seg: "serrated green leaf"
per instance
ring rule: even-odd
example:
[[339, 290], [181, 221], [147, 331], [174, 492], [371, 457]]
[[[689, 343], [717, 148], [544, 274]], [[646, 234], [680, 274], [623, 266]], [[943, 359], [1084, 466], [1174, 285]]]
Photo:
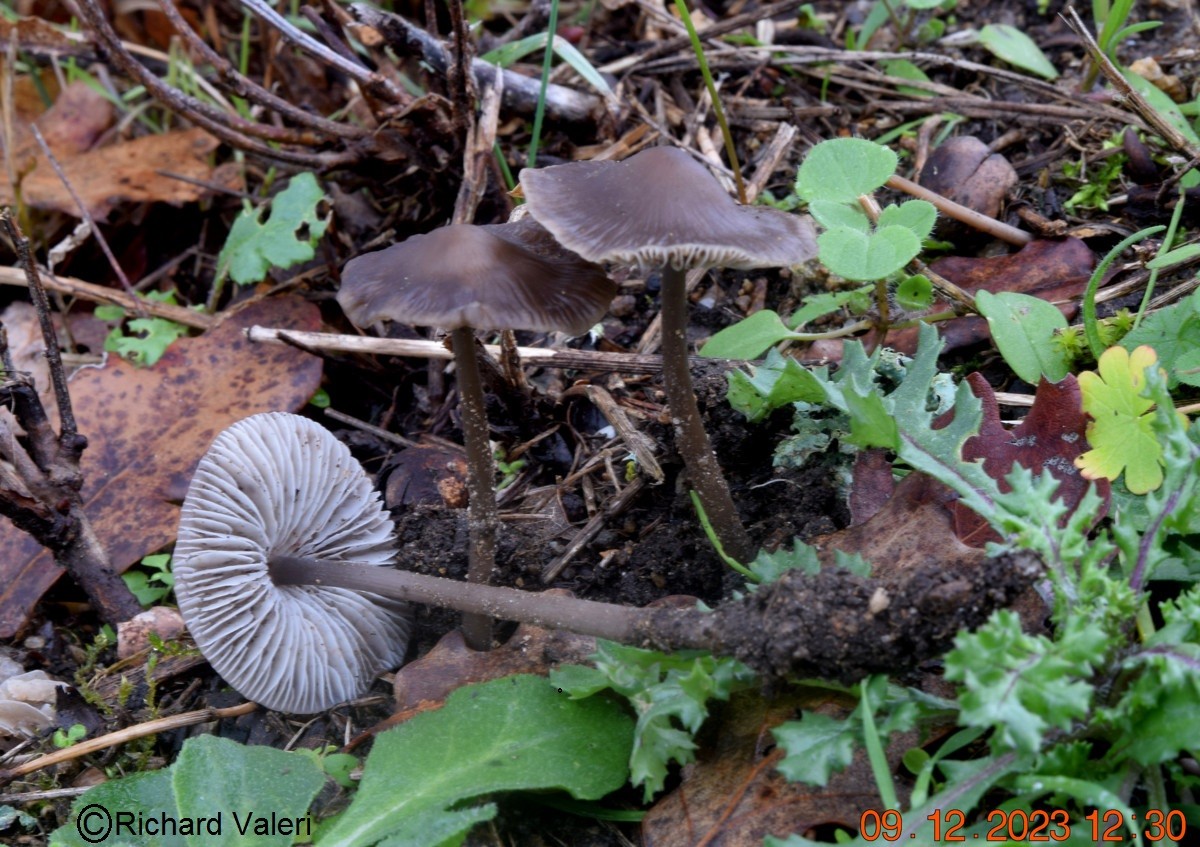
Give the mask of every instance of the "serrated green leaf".
[[1121, 346], [1130, 351], [1144, 345], [1152, 347], [1158, 355], [1160, 365], [1166, 369], [1172, 386], [1179, 380], [1176, 375], [1178, 359], [1190, 351], [1200, 349], [1200, 320], [1192, 298], [1188, 298], [1148, 314], [1138, 327], [1127, 334], [1120, 342]]
[[1059, 309], [1045, 300], [1016, 292], [1002, 292], [997, 295], [982, 289], [976, 293], [976, 301], [980, 314], [986, 318], [995, 344], [1007, 363], [1020, 378], [1034, 386], [1043, 376], [1051, 382], [1058, 382], [1066, 376], [1070, 369], [1070, 362], [1061, 345], [1055, 342], [1055, 332], [1068, 326], [1068, 322]]
[[867, 234], [845, 227], [829, 229], [818, 237], [819, 260], [832, 272], [852, 281], [865, 281], [881, 279], [901, 269], [921, 251], [921, 241], [912, 230], [901, 226], [885, 226]]
[[1186, 351], [1176, 358], [1171, 374], [1177, 381], [1195, 387], [1200, 385], [1200, 347]]
[[701, 356], [745, 360], [758, 358], [765, 351], [781, 341], [796, 337], [796, 333], [787, 327], [777, 313], [768, 309], [763, 309], [713, 335], [699, 350]]
[[979, 42], [998, 58], [1010, 64], [1051, 80], [1057, 78], [1058, 72], [1034, 42], [1024, 33], [1015, 27], [1004, 24], [988, 24], [979, 31]]
[[933, 290], [931, 282], [928, 277], [922, 274], [914, 274], [906, 278], [896, 289], [896, 299], [900, 307], [911, 310], [920, 310], [928, 308], [933, 303]]
[[404, 845], [434, 847], [448, 838], [447, 828], [437, 823], [453, 815], [466, 828], [491, 814], [450, 811], [466, 801], [498, 791], [560, 789], [579, 799], [596, 799], [620, 787], [627, 778], [633, 723], [617, 704], [599, 697], [573, 701], [544, 678], [524, 675], [457, 689], [439, 711], [423, 714], [378, 736], [365, 764], [363, 780], [350, 807], [317, 834], [317, 847], [365, 847], [397, 838]]
[[1155, 350], [1143, 345], [1131, 353], [1121, 347], [1110, 348], [1099, 358], [1098, 373], [1086, 372], [1078, 376], [1084, 408], [1092, 419], [1087, 428], [1087, 436], [1091, 449], [1076, 459], [1075, 463], [1085, 478], [1116, 480], [1124, 471], [1126, 487], [1135, 494], [1144, 494], [1159, 487], [1163, 481], [1162, 463], [1163, 451], [1154, 431], [1151, 411], [1155, 402], [1141, 395], [1146, 384], [1146, 368], [1157, 366]]
[[869, 194], [884, 185], [895, 172], [898, 160], [896, 154], [888, 148], [863, 139], [843, 138], [824, 141], [812, 148], [798, 170], [796, 180], [796, 193], [805, 201], [821, 200], [845, 203], [856, 202], [859, 196]]
[[855, 723], [846, 719], [838, 719], [817, 713], [806, 712], [801, 721], [789, 721], [773, 729], [772, 734], [787, 754], [775, 767], [789, 781], [821, 786], [826, 785], [831, 775], [846, 768], [852, 760], [859, 730]]
[[236, 218], [218, 258], [218, 276], [228, 273], [238, 284], [252, 284], [264, 279], [272, 267], [285, 269], [314, 258], [316, 245], [324, 234], [329, 222], [328, 216], [320, 217], [318, 207], [325, 195], [312, 173], [301, 173], [293, 177], [288, 186], [273, 199], [266, 221], [262, 221], [262, 209], [246, 208]]
[[[960, 724], [994, 730], [993, 740], [999, 747], [1028, 753], [1037, 752], [1049, 728], [1068, 729], [1074, 721], [1084, 716], [1090, 707], [1093, 689], [1088, 680], [1093, 662], [1103, 659], [1103, 651], [1087, 656], [1043, 637], [1024, 634], [1019, 617], [1010, 610], [1001, 610], [974, 633], [961, 633], [955, 640], [955, 648], [945, 656], [947, 680], [962, 683]], [[1076, 638], [1094, 648], [1108, 642], [1108, 635], [1093, 624], [1089, 629], [1085, 622]]]
[[910, 230], [920, 241], [929, 238], [937, 219], [937, 209], [930, 203], [923, 200], [911, 200], [897, 205], [888, 205], [882, 209], [876, 226], [880, 229], [891, 226], [898, 226]]
[[728, 399], [733, 408], [743, 414], [752, 422], [760, 420], [776, 409], [798, 402], [821, 402], [824, 398], [824, 392], [816, 376], [790, 357], [786, 357], [772, 348], [761, 366], [752, 366], [750, 374], [737, 370], [731, 371], [726, 375], [729, 382]]
[[820, 225], [825, 228], [845, 227], [865, 233], [871, 232], [872, 224], [866, 213], [859, 207], [848, 203], [819, 199], [810, 201], [809, 212]]

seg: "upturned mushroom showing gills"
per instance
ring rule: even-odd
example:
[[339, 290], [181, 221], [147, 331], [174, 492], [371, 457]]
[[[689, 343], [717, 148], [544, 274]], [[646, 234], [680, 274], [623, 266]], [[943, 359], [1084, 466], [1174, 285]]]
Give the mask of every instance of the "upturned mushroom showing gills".
[[[475, 350], [474, 329], [585, 332], [605, 313], [616, 287], [600, 267], [565, 249], [531, 218], [514, 223], [488, 226], [451, 225], [352, 260], [345, 267], [337, 300], [350, 321], [362, 329], [383, 320], [451, 330], [463, 432], [468, 464], [468, 520], [470, 541], [468, 582], [489, 583], [493, 569], [497, 516], [494, 491], [495, 467], [490, 444], [484, 397]], [[491, 643], [491, 620], [468, 614], [462, 624], [469, 645], [485, 650]]]
[[662, 277], [662, 347], [664, 382], [681, 452], [704, 509], [725, 551], [743, 562], [752, 560], [758, 550], [743, 526], [701, 420], [688, 367], [686, 270], [701, 267], [758, 268], [796, 265], [817, 255], [817, 245], [812, 227], [806, 218], [768, 208], [740, 206], [728, 195], [705, 167], [678, 148], [649, 148], [621, 162], [581, 162], [521, 171], [520, 181], [530, 214], [568, 249], [589, 260], [660, 268]]
[[318, 585], [276, 585], [269, 571], [274, 557], [297, 557], [330, 565], [392, 566], [396, 555], [393, 528], [369, 479], [344, 445], [316, 423], [295, 415], [268, 413], [245, 418], [220, 434], [198, 465], [183, 505], [174, 557], [175, 588], [181, 612], [203, 655], [217, 672], [241, 694], [271, 709], [304, 714], [321, 711], [363, 694], [377, 674], [400, 665], [406, 649], [410, 623], [406, 603], [370, 593]]

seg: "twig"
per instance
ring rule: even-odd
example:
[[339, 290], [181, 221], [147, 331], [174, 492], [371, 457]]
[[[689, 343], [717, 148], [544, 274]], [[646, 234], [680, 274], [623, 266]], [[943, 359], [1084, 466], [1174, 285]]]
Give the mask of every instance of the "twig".
[[957, 203], [912, 181], [894, 174], [887, 182], [887, 186], [931, 203], [943, 214], [1008, 243], [1018, 246], [1023, 246], [1034, 240], [1031, 234]]
[[[403, 55], [417, 54], [436, 72], [447, 75], [452, 60], [450, 52], [442, 42], [399, 16], [360, 3], [350, 5], [350, 11], [360, 23], [378, 31], [392, 48]], [[504, 107], [517, 114], [532, 115], [539, 97], [539, 81], [475, 58], [471, 65], [476, 84], [482, 90], [498, 73], [504, 76]], [[546, 115], [557, 121], [569, 123], [592, 123], [605, 113], [602, 98], [553, 84], [546, 89]]]
[[[197, 312], [186, 307], [144, 300], [118, 290], [70, 277], [52, 275], [42, 281], [45, 289], [85, 298], [90, 301], [115, 305], [132, 312], [137, 312], [140, 306], [143, 314], [164, 318], [198, 329], [207, 329], [215, 320], [215, 316]], [[0, 267], [0, 285], [27, 286], [27, 280], [20, 268]]]
[[541, 576], [543, 583], [549, 583], [555, 580], [563, 570], [574, 558], [600, 531], [609, 521], [624, 512], [645, 487], [645, 480], [641, 477], [637, 477], [612, 499], [603, 510], [594, 515], [572, 540], [564, 551], [544, 568]]
[[73, 760], [144, 737], [216, 720], [238, 717], [252, 712], [259, 707], [255, 703], [247, 702], [234, 707], [202, 709], [153, 720], [94, 738], [85, 740], [63, 749], [52, 752], [12, 768], [0, 770], [0, 782], [7, 782], [54, 765]]
[[137, 301], [133, 287], [120, 265], [86, 205], [73, 186], [36, 124], [31, 124], [30, 129], [48, 162], [71, 197], [82, 217], [87, 224], [109, 263], [111, 268], [127, 293]]
[[[248, 338], [255, 342], [284, 344], [291, 338], [312, 349], [372, 355], [382, 355], [450, 360], [453, 356], [440, 342], [420, 340], [390, 339], [341, 334], [309, 332], [253, 326], [245, 331]], [[566, 349], [560, 350], [518, 346], [517, 351], [526, 365], [635, 374], [653, 374], [661, 371], [661, 357], [656, 355], [613, 353]], [[499, 346], [483, 345], [490, 355], [498, 357], [504, 353]], [[712, 362], [717, 360], [701, 357], [691, 357], [694, 363]]]
[[1063, 20], [1072, 31], [1081, 39], [1090, 58], [1100, 69], [1123, 101], [1128, 103], [1171, 147], [1183, 153], [1191, 159], [1200, 158], [1200, 148], [1193, 144], [1154, 108], [1128, 82], [1099, 47], [1073, 6], [1069, 6]]
[[217, 109], [166, 84], [130, 55], [95, 0], [79, 0], [77, 5], [81, 18], [96, 38], [99, 46], [122, 71], [143, 85], [151, 95], [173, 111], [203, 128], [219, 139], [241, 150], [269, 159], [289, 162], [318, 170], [324, 170], [354, 161], [362, 155], [358, 149], [337, 152], [316, 153], [284, 147], [273, 147], [258, 139], [262, 138], [284, 144], [304, 144], [311, 136], [289, 128], [263, 125]]
[[296, 27], [263, 0], [238, 0], [241, 4], [274, 28], [285, 38], [331, 67], [338, 69], [358, 82], [374, 95], [389, 102], [398, 103], [404, 100], [404, 93], [384, 77], [368, 69], [359, 62], [350, 60], [331, 50]]
[[215, 69], [221, 81], [236, 95], [275, 111], [285, 118], [331, 136], [355, 139], [369, 134], [366, 129], [341, 123], [303, 110], [238, 73], [227, 60], [208, 45], [192, 28], [176, 7], [174, 0], [159, 0], [159, 6], [174, 28], [195, 51]]
[[60, 433], [56, 436], [32, 383], [13, 372], [7, 354], [7, 337], [0, 335], [7, 373], [1, 392], [11, 400], [17, 420], [27, 433], [22, 443], [9, 430], [0, 435], [0, 453], [8, 464], [0, 463], [0, 511], [52, 552], [57, 564], [67, 570], [92, 601], [103, 621], [116, 624], [136, 615], [142, 608], [113, 568], [86, 515], [80, 493], [83, 481], [79, 462], [88, 440], [77, 431], [47, 300], [30, 253], [28, 243], [12, 219], [10, 209], [0, 213], [0, 225], [13, 242], [27, 276], [31, 295], [40, 319], [61, 421]]

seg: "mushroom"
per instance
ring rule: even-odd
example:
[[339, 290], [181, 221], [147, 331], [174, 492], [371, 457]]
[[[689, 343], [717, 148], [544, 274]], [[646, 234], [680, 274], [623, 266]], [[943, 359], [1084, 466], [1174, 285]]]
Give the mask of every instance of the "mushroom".
[[521, 171], [520, 181], [530, 214], [568, 249], [589, 260], [658, 267], [662, 275], [662, 348], [664, 381], [680, 449], [704, 509], [725, 551], [741, 561], [750, 561], [758, 551], [743, 526], [701, 420], [688, 367], [686, 271], [692, 268], [721, 266], [739, 269], [796, 265], [817, 254], [814, 232], [806, 218], [767, 208], [740, 206], [724, 191], [705, 167], [680, 148], [649, 148], [621, 162], [581, 162]]
[[[361, 328], [385, 320], [451, 329], [468, 469], [469, 582], [488, 584], [492, 575], [497, 518], [494, 489], [495, 467], [491, 450], [484, 397], [475, 350], [474, 328], [549, 331], [560, 330], [581, 335], [601, 317], [615, 293], [615, 285], [599, 266], [585, 261], [564, 248], [531, 218], [495, 226], [453, 225], [410, 238], [384, 250], [357, 257], [346, 265], [337, 299], [350, 321]], [[491, 620], [484, 616], [466, 615], [462, 626], [470, 646], [486, 650], [491, 641]]]
[[276, 585], [269, 571], [273, 557], [298, 557], [335, 565], [347, 563], [383, 567], [392, 565], [396, 552], [392, 526], [367, 476], [342, 443], [317, 424], [294, 414], [269, 413], [250, 416], [227, 429], [214, 442], [197, 467], [183, 505], [174, 557], [175, 589], [182, 614], [202, 653], [212, 666], [237, 692], [269, 708], [296, 713], [314, 713], [361, 695], [378, 673], [399, 666], [405, 652], [410, 625], [406, 603], [369, 593], [319, 585]]

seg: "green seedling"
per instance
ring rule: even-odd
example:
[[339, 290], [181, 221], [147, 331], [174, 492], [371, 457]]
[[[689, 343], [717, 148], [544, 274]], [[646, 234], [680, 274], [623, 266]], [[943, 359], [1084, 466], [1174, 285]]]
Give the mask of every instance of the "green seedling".
[[1157, 355], [1151, 347], [1141, 346], [1130, 352], [1122, 347], [1112, 347], [1099, 358], [1098, 373], [1086, 372], [1079, 376], [1084, 408], [1093, 420], [1088, 424], [1087, 437], [1092, 448], [1077, 459], [1076, 464], [1086, 478], [1115, 480], [1124, 472], [1126, 486], [1133, 494], [1143, 494], [1156, 489], [1162, 484], [1163, 449], [1154, 432], [1154, 401], [1144, 396], [1146, 369], [1157, 367]]
[[[1092, 0], [1094, 26], [1097, 32], [1097, 45], [1113, 64], [1119, 66], [1116, 50], [1125, 40], [1135, 34], [1161, 26], [1162, 21], [1145, 21], [1133, 24], [1128, 23], [1134, 7], [1134, 0]], [[1083, 92], [1089, 91], [1095, 83], [1100, 69], [1094, 62], [1090, 62], [1082, 87]]]
[[330, 220], [329, 214], [320, 211], [325, 194], [312, 173], [301, 173], [292, 178], [287, 188], [274, 197], [264, 221], [262, 207], [256, 208], [248, 202], [235, 220], [218, 258], [217, 277], [222, 280], [228, 276], [241, 286], [261, 282], [272, 268], [285, 269], [314, 258], [316, 245], [324, 235]]
[[[94, 310], [94, 316], [100, 320], [116, 323], [105, 338], [104, 349], [117, 354], [136, 365], [144, 367], [154, 366], [175, 340], [186, 335], [188, 331], [187, 327], [174, 321], [157, 317], [141, 317], [131, 318], [122, 326], [127, 316], [126, 310], [119, 306], [111, 305], [97, 305]], [[177, 305], [175, 292], [152, 292], [142, 295], [147, 301]]]
[[879, 0], [870, 10], [857, 34], [852, 30], [847, 30], [846, 49], [867, 49], [871, 39], [878, 30], [886, 24], [891, 24], [900, 43], [920, 45], [927, 44], [941, 37], [945, 31], [945, 23], [937, 17], [928, 18], [918, 26], [920, 13], [944, 8], [952, 9], [955, 2], [946, 0]]
[[171, 554], [155, 554], [144, 557], [137, 568], [127, 571], [121, 576], [142, 607], [148, 607], [158, 604], [168, 596], [174, 587], [174, 576], [170, 568]]
[[[879, 284], [896, 277], [900, 299], [905, 308], [928, 303], [931, 293], [927, 277], [899, 275], [907, 264], [918, 256], [936, 221], [936, 209], [926, 201], [916, 199], [877, 210], [871, 195], [895, 174], [898, 158], [892, 150], [864, 139], [832, 139], [814, 146], [797, 172], [795, 192], [825, 231], [818, 237], [819, 261], [837, 275], [856, 282], [873, 281], [881, 317], [887, 318], [887, 290]], [[796, 332], [798, 327], [850, 304], [861, 309], [871, 286], [815, 295], [786, 323], [772, 310], [763, 310], [713, 336], [701, 350], [702, 355], [746, 360], [756, 358], [780, 341], [838, 337], [866, 329], [870, 324], [857, 324], [832, 333], [810, 334]]]
[[494, 456], [496, 467], [501, 476], [501, 480], [496, 487], [497, 491], [505, 489], [515, 481], [521, 471], [527, 466], [528, 462], [523, 459], [517, 459], [511, 462], [505, 461], [506, 453], [501, 447], [495, 451]]
[[[1066, 177], [1083, 183], [1064, 204], [1065, 211], [1074, 214], [1081, 210], [1093, 210], [1108, 211], [1108, 199], [1120, 190], [1120, 181], [1128, 158], [1124, 153], [1118, 152], [1107, 157], [1088, 173], [1083, 162], [1066, 161], [1063, 165], [1063, 172]], [[1112, 146], [1116, 143], [1111, 140], [1105, 146]]]
[[87, 732], [86, 727], [79, 723], [71, 725], [67, 730], [60, 729], [56, 729], [52, 735], [51, 739], [54, 746], [58, 749], [64, 749], [72, 746], [87, 737]]

